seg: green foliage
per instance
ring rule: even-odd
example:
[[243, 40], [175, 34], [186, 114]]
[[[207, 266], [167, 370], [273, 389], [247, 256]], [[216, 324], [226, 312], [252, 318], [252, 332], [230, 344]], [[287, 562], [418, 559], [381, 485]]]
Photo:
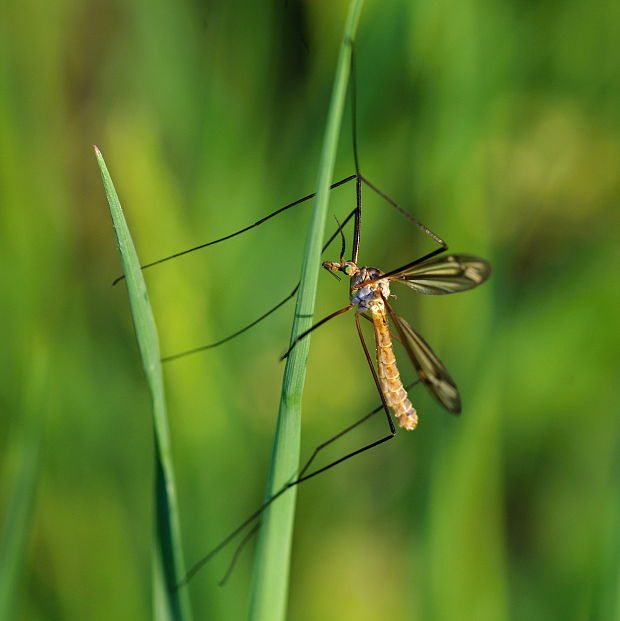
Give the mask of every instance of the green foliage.
[[[617, 258], [620, 151], [620, 18], [615, 4], [600, 0], [533, 3], [366, 1], [356, 41], [361, 172], [444, 238], [453, 250], [488, 257], [495, 269], [488, 283], [473, 292], [433, 298], [395, 289], [395, 308], [429, 341], [460, 387], [464, 411], [459, 420], [446, 414], [419, 389], [410, 395], [420, 415], [419, 428], [298, 488], [288, 608], [290, 619], [567, 620], [618, 618], [619, 427]], [[346, 5], [339, 2], [241, 2], [178, 3], [138, 0], [80, 3], [62, 0], [42, 6], [11, 0], [0, 7], [0, 272], [3, 285], [0, 402], [0, 516], [23, 515], [14, 584], [12, 620], [148, 619], [151, 608], [153, 462], [150, 406], [124, 288], [109, 286], [119, 272], [99, 176], [88, 149], [96, 141], [113, 169], [139, 255], [146, 262], [236, 230], [314, 189]], [[225, 346], [163, 366], [185, 556], [190, 566], [262, 503], [284, 367], [277, 361], [289, 342], [293, 304]], [[222, 338], [257, 317], [291, 291], [299, 276], [311, 207], [309, 202], [235, 239], [144, 272], [164, 356]], [[378, 401], [350, 317], [343, 315], [313, 334], [304, 391], [301, 456], [375, 406]], [[225, 589], [216, 586], [234, 553], [234, 545], [215, 557], [186, 587], [197, 619], [240, 619], [247, 614], [255, 547], [245, 548]], [[431, 242], [378, 199], [365, 192], [360, 262], [389, 270], [431, 249]], [[28, 407], [46, 415], [36, 481], [20, 477]], [[315, 318], [346, 305], [346, 284], [319, 275]], [[326, 460], [380, 436], [386, 421], [376, 420], [336, 443]], [[348, 105], [333, 177], [335, 181], [353, 173]], [[354, 189], [347, 184], [331, 194], [327, 232], [354, 206]], [[50, 360], [38, 397], [28, 386], [42, 342]], [[27, 502], [15, 514], [17, 481]], [[408, 381], [414, 371], [403, 361], [401, 371]], [[338, 259], [338, 243], [323, 259]]]
[[133, 322], [152, 402], [154, 428], [155, 478], [155, 532], [153, 544], [153, 593], [154, 617], [159, 620], [183, 621], [190, 619], [189, 602], [185, 589], [174, 588], [182, 581], [185, 573], [179, 528], [179, 520], [165, 396], [157, 330], [139, 261], [114, 185], [99, 149], [95, 146], [95, 152], [112, 218], [130, 303]]

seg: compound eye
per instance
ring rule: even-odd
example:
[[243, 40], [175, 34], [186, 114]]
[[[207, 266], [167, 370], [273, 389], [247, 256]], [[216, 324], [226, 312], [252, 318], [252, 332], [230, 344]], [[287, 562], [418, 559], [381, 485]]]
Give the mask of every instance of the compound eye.
[[345, 265], [343, 268], [343, 272], [348, 276], [350, 276], [352, 271], [352, 267], [349, 265]]

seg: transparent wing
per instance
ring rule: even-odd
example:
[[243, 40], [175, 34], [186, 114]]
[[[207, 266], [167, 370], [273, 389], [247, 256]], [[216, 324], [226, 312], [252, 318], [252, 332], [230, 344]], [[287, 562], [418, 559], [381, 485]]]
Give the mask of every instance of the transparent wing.
[[453, 413], [458, 415], [461, 411], [460, 397], [456, 385], [443, 364], [438, 358], [429, 345], [406, 321], [399, 316], [389, 307], [392, 318], [402, 339], [402, 343], [407, 351], [412, 362], [420, 378], [440, 404]]
[[389, 277], [391, 281], [402, 282], [420, 293], [431, 295], [443, 295], [471, 289], [483, 283], [489, 276], [491, 272], [491, 266], [485, 259], [468, 255], [449, 255], [424, 262], [396, 273]]

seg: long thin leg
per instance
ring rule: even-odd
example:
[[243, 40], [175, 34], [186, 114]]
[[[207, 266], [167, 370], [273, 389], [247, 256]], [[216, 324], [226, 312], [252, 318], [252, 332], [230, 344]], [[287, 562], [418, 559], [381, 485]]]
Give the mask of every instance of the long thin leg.
[[[315, 449], [295, 480], [287, 484], [277, 493], [276, 498], [283, 491], [301, 483], [357, 455], [383, 443], [391, 439], [397, 434], [375, 369], [373, 364], [360, 327], [358, 314], [356, 313], [356, 325], [359, 337], [377, 389], [382, 401], [381, 405], [357, 421], [317, 447]], [[382, 410], [385, 412], [390, 429], [390, 434], [380, 439], [346, 455], [307, 475], [305, 474], [316, 457], [321, 450]], [[232, 561], [223, 579], [225, 581], [233, 569], [241, 550], [257, 530], [257, 526], [242, 540], [235, 551]], [[406, 388], [408, 390], [421, 380], [418, 380]], [[272, 497], [268, 502], [272, 502], [276, 497]]]
[[399, 267], [383, 274], [379, 277], [367, 280], [355, 286], [353, 291], [384, 278], [389, 277], [405, 269], [412, 267], [446, 251], [448, 247], [447, 243], [432, 231], [425, 225], [400, 206], [392, 199], [363, 176], [359, 173], [356, 180], [356, 185], [357, 205], [356, 210], [353, 262], [357, 263], [357, 255], [359, 247], [359, 229], [361, 222], [361, 183], [362, 181], [402, 215], [437, 243], [441, 246], [440, 247], [405, 265]]
[[260, 520], [252, 528], [244, 537], [237, 547], [235, 551], [227, 569], [223, 576], [218, 583], [219, 586], [224, 586], [231, 574], [243, 549], [247, 543], [251, 540], [253, 536], [257, 534], [260, 526]]
[[[356, 422], [341, 431], [315, 448], [309, 459], [299, 473], [298, 477], [303, 477], [305, 473], [316, 458], [321, 450], [325, 448], [355, 428], [368, 420], [377, 413], [383, 410], [383, 403]], [[257, 524], [248, 533], [238, 545], [234, 552], [233, 557], [223, 577], [218, 584], [221, 586], [227, 581], [233, 570], [243, 548], [258, 531], [259, 524]], [[422, 381], [419, 379], [404, 387], [408, 391]]]
[[[339, 258], [340, 256], [340, 263], [344, 262], [344, 255], [346, 251], [346, 239], [343, 231], [342, 226], [335, 215], [334, 217], [339, 226], [338, 230], [340, 231], [341, 243], [341, 248]], [[329, 272], [338, 278], [336, 279], [341, 280], [334, 272]]]
[[[396, 434], [396, 430], [376, 371], [362, 333], [358, 315], [356, 312], [355, 318], [358, 335], [364, 351], [365, 356], [373, 377], [374, 382], [382, 402], [381, 408], [384, 410], [390, 430], [389, 434], [378, 440], [364, 446], [310, 473], [303, 476], [299, 476], [296, 480], [290, 483], [287, 487], [291, 487], [309, 479], [353, 457], [385, 442], [393, 438]], [[372, 416], [373, 412], [360, 420], [358, 424]], [[355, 424], [349, 428], [353, 428], [358, 425]], [[341, 436], [341, 433], [333, 439]]]
[[359, 175], [356, 180], [356, 204], [354, 228], [353, 248], [351, 261], [357, 265], [358, 260], [360, 241], [361, 220], [362, 212], [362, 193], [361, 178]]
[[229, 544], [233, 540], [250, 524], [263, 513], [263, 511], [285, 492], [291, 486], [296, 483], [292, 483], [282, 488], [266, 501], [253, 513], [208, 553], [193, 565], [186, 574], [184, 578], [173, 587], [175, 590], [181, 588], [186, 585], [197, 572], [206, 564], [220, 551]]
[[[282, 207], [264, 217], [252, 224], [226, 236], [211, 241], [162, 258], [141, 266], [143, 270], [184, 255], [216, 244], [232, 238], [262, 224], [277, 215], [314, 197], [317, 193], [312, 193]], [[356, 174], [347, 177], [331, 185], [329, 189], [333, 189], [342, 185], [356, 178]], [[112, 284], [115, 285], [124, 279], [124, 275], [116, 278]]]
[[287, 358], [290, 353], [295, 346], [303, 339], [307, 336], [313, 331], [332, 319], [341, 314], [350, 310], [353, 306], [353, 304], [349, 304], [349, 305], [334, 312], [329, 315], [321, 320], [299, 335], [296, 338], [291, 344], [287, 351], [280, 357], [281, 361]]
[[359, 178], [361, 175], [358, 152], [357, 129], [357, 78], [354, 41], [350, 42], [351, 49], [350, 72], [351, 113], [352, 117], [352, 145], [354, 160], [356, 174]]
[[[206, 555], [192, 566], [185, 577], [173, 588], [177, 589], [185, 586], [196, 573], [233, 540], [250, 524], [260, 516], [265, 509], [269, 506], [287, 490], [325, 471], [350, 458], [385, 442], [393, 437], [396, 433], [379, 381], [359, 325], [359, 319], [356, 319], [356, 324], [366, 359], [369, 365], [378, 391], [381, 399], [381, 404], [360, 419], [317, 447], [296, 478], [285, 485], [265, 502]], [[386, 413], [390, 431], [389, 435], [344, 456], [309, 474], [305, 474], [321, 449], [332, 443], [382, 410]], [[417, 380], [406, 387], [408, 391], [421, 381]], [[247, 542], [248, 538], [243, 543]]]
[[433, 257], [446, 251], [448, 247], [436, 249], [411, 262], [390, 271], [374, 278], [366, 280], [352, 287], [353, 292], [367, 285], [394, 275], [421, 263]]
[[[161, 358], [161, 362], [170, 362], [186, 356], [201, 352], [221, 345], [231, 340], [245, 332], [265, 319], [294, 297], [299, 287], [299, 282], [292, 291], [292, 292], [274, 306], [259, 317], [240, 329], [224, 338], [212, 343], [197, 347]], [[328, 248], [355, 214], [357, 209], [353, 209], [342, 222], [337, 229], [324, 244], [322, 251], [323, 253]]]
[[374, 185], [365, 177], [360, 175], [363, 182], [407, 219], [413, 223], [417, 227], [441, 246], [447, 250], [448, 247], [445, 241], [433, 232], [425, 225], [400, 206], [392, 199]]
[[237, 331], [224, 338], [212, 343], [197, 347], [181, 352], [161, 358], [161, 363], [169, 362], [190, 355], [211, 349], [221, 345], [235, 338], [253, 327], [269, 316], [295, 296], [299, 287], [299, 282], [292, 291], [292, 292], [274, 306], [259, 317]]
[[[383, 403], [360, 419], [338, 433], [315, 448], [310, 457], [300, 472], [298, 477], [303, 477], [305, 473], [317, 456], [320, 451], [345, 435], [352, 430], [368, 420], [373, 416], [384, 409]], [[405, 387], [405, 390], [408, 391], [422, 381], [418, 379]]]
[[[390, 335], [393, 340], [395, 340], [400, 343], [403, 344], [401, 337], [396, 333], [394, 333], [391, 329], [390, 331]], [[373, 321], [371, 317], [366, 313], [362, 313], [361, 316], [362, 317], [368, 321], [372, 323], [373, 323]], [[408, 387], [406, 389], [408, 391], [409, 387], [413, 386], [419, 382], [416, 381]]]
[[397, 273], [419, 264], [433, 257], [446, 251], [447, 247], [448, 246], [436, 249], [409, 263], [392, 270], [382, 275], [382, 278], [386, 278], [391, 276]]
[[351, 261], [357, 264], [359, 252], [361, 223], [362, 209], [361, 173], [359, 160], [358, 145], [357, 112], [357, 81], [355, 55], [355, 50], [353, 42], [351, 43], [350, 81], [352, 128], [352, 145], [356, 176], [356, 207]]

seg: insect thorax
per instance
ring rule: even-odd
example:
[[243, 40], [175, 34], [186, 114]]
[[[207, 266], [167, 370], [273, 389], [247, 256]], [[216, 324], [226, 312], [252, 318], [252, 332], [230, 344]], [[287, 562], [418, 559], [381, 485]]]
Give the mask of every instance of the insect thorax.
[[[358, 312], [362, 313], [370, 310], [372, 306], [383, 306], [383, 298], [388, 298], [390, 294], [389, 280], [383, 279], [364, 286], [352, 292], [350, 297], [351, 303], [358, 306]], [[361, 267], [357, 273], [351, 279], [351, 285], [352, 287], [365, 281], [379, 277], [384, 273], [380, 270], [372, 267]]]

